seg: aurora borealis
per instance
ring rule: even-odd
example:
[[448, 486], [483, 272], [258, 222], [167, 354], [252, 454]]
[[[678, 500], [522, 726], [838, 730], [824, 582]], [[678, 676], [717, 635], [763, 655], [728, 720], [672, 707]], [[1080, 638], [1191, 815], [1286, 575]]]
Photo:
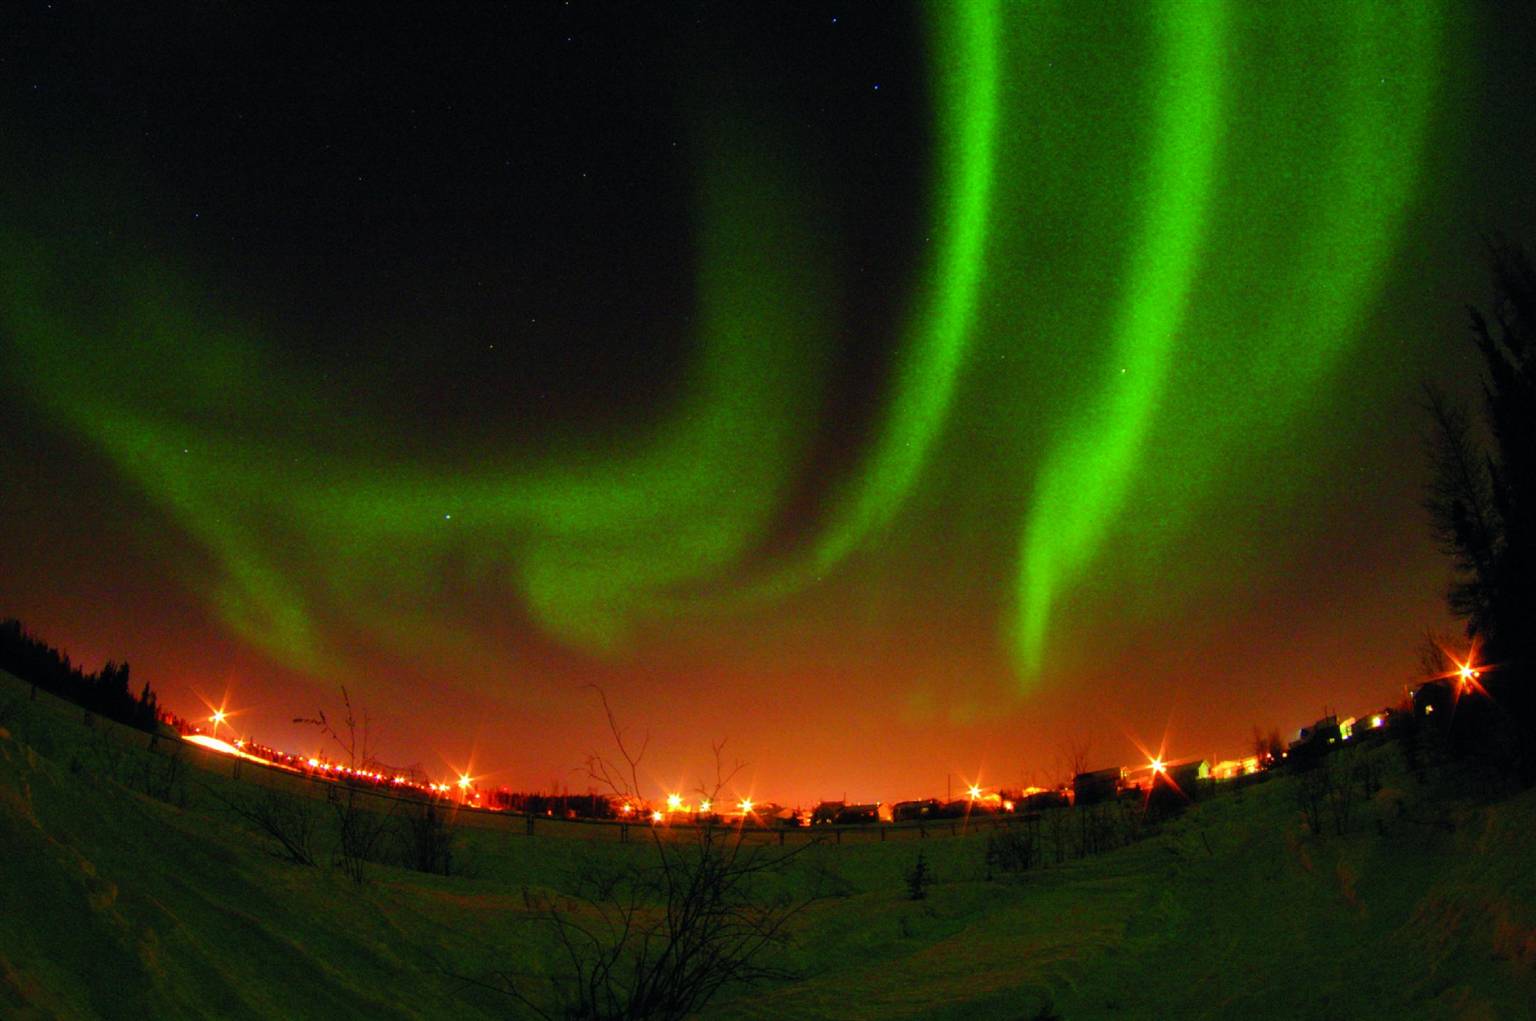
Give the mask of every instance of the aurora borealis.
[[1483, 297], [1479, 234], [1528, 230], [1535, 93], [1519, 49], [1530, 25], [1461, 5], [1158, 3], [1115, 8], [974, 2], [912, 9], [507, 7], [352, 19], [345, 11], [104, 13], [41, 5], [10, 16], [0, 260], [8, 505], [0, 609], [85, 655], [125, 657], [175, 705], [229, 692], [261, 739], [298, 742], [289, 721], [346, 684], [373, 708], [383, 747], [433, 768], [473, 756], [492, 781], [530, 788], [564, 777], [603, 736], [583, 684], [603, 685], [671, 783], [728, 736], [760, 786], [779, 799], [927, 794], [951, 771], [1013, 784], [1049, 773], [1065, 732], [1091, 734], [1107, 762], [1124, 757], [1125, 735], [1167, 728], [1187, 754], [1236, 754], [1253, 724], [1295, 726], [1332, 705], [1358, 711], [1393, 699], [1412, 670], [1415, 633], [1443, 623], [1438, 564], [1418, 512], [1417, 380], [1471, 371], [1460, 345], [1460, 306]]

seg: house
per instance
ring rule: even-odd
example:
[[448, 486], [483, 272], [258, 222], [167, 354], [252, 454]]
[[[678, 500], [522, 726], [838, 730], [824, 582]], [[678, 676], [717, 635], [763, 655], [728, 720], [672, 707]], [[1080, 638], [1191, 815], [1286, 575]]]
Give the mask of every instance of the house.
[[833, 823], [846, 804], [842, 801], [823, 801], [816, 806], [811, 815], [811, 825], [824, 825]]
[[1419, 719], [1427, 719], [1433, 722], [1442, 722], [1449, 718], [1449, 714], [1455, 703], [1454, 692], [1450, 681], [1442, 679], [1437, 679], [1420, 685], [1412, 691], [1411, 696], [1414, 716]]
[[1343, 741], [1342, 732], [1336, 716], [1330, 715], [1320, 719], [1313, 724], [1300, 729], [1297, 739], [1288, 745], [1287, 754], [1288, 763], [1292, 768], [1306, 769], [1314, 765], [1325, 755]]
[[1073, 803], [1079, 805], [1088, 805], [1114, 800], [1117, 796], [1124, 777], [1125, 771], [1123, 767], [1113, 767], [1077, 774], [1073, 780]]
[[891, 812], [889, 808], [879, 803], [843, 805], [833, 820], [838, 825], [857, 825], [874, 824], [891, 820]]
[[936, 799], [919, 800], [899, 802], [892, 806], [892, 819], [898, 822], [939, 818], [942, 807], [941, 802]]

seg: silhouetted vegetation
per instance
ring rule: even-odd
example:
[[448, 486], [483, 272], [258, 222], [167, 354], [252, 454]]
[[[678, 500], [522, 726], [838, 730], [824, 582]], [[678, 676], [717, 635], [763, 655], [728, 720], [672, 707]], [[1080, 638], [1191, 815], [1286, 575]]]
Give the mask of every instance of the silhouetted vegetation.
[[[350, 879], [359, 884], [366, 882], [368, 865], [379, 859], [380, 848], [388, 828], [388, 817], [368, 809], [363, 803], [363, 793], [348, 777], [327, 788], [326, 799], [333, 812], [337, 828], [334, 862]], [[369, 753], [369, 719], [365, 708], [359, 723], [347, 690], [343, 685], [341, 689], [343, 716], [340, 727], [333, 726], [323, 709], [313, 718], [295, 718], [294, 722], [316, 726], [339, 746], [351, 771], [374, 766]]]
[[1495, 295], [1491, 316], [1470, 307], [1471, 334], [1483, 364], [1481, 408], [1476, 416], [1434, 386], [1426, 387], [1431, 426], [1432, 481], [1425, 502], [1435, 540], [1454, 566], [1454, 578], [1447, 595], [1450, 610], [1465, 622], [1467, 634], [1480, 646], [1480, 661], [1492, 665], [1480, 679], [1487, 698], [1462, 699], [1450, 725], [1457, 748], [1497, 756], [1529, 782], [1536, 780], [1536, 703], [1530, 678], [1536, 655], [1536, 459], [1536, 272], [1522, 249], [1496, 241], [1489, 246]]
[[578, 795], [519, 792], [499, 790], [490, 793], [487, 797], [487, 804], [493, 808], [527, 814], [563, 818], [609, 819], [616, 817], [613, 802], [607, 795], [590, 792]]
[[1027, 821], [1021, 829], [1010, 828], [989, 834], [986, 844], [985, 858], [989, 871], [994, 868], [1005, 873], [1020, 873], [1034, 867], [1040, 857], [1041, 848], [1039, 839], [1037, 822]]
[[[528, 903], [552, 929], [562, 960], [547, 986], [508, 973], [494, 976], [486, 984], [510, 994], [531, 1012], [547, 1018], [683, 1018], [699, 1013], [722, 987], [790, 977], [792, 973], [776, 965], [776, 953], [790, 941], [790, 924], [809, 900], [770, 892], [769, 878], [813, 843], [788, 851], [747, 840], [744, 826], [706, 824], [674, 837], [664, 837], [660, 826], [650, 827], [654, 857], [607, 868], [589, 866], [573, 877], [580, 891], [575, 898], [531, 898]], [[639, 762], [645, 750], [631, 751], [605, 698], [599, 690], [619, 761], [593, 755], [588, 765], [591, 777], [623, 801], [639, 800]], [[740, 766], [726, 774], [721, 767], [721, 746], [715, 746], [716, 781], [699, 792], [714, 802]]]
[[909, 900], [921, 900], [926, 898], [928, 886], [934, 881], [932, 869], [927, 863], [924, 852], [920, 850], [914, 865], [906, 874], [905, 879]]
[[265, 787], [256, 787], [227, 795], [212, 791], [224, 806], [273, 841], [284, 858], [297, 864], [311, 866], [317, 864], [313, 848], [317, 823], [313, 800], [303, 797], [297, 797]]
[[68, 656], [30, 634], [17, 619], [0, 620], [0, 668], [28, 683], [77, 704], [90, 711], [149, 732], [155, 732], [158, 715], [157, 697], [146, 681], [136, 697], [130, 688], [130, 664], [108, 661], [98, 673], [87, 673], [72, 663]]
[[1277, 727], [1270, 727], [1267, 733], [1256, 723], [1253, 728], [1253, 738], [1252, 749], [1262, 769], [1281, 761], [1285, 753], [1285, 744]]
[[449, 808], [436, 801], [425, 801], [402, 815], [397, 834], [400, 845], [400, 860], [407, 867], [422, 872], [447, 876], [454, 873], [454, 854], [455, 830]]

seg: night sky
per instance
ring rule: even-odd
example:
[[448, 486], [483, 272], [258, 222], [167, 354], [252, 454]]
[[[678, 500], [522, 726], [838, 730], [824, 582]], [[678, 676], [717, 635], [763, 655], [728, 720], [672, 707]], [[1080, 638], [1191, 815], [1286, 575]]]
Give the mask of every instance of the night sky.
[[0, 609], [91, 667], [123, 657], [184, 715], [227, 700], [240, 733], [297, 751], [319, 748], [318, 734], [291, 719], [338, 706], [341, 684], [371, 713], [373, 747], [390, 764], [473, 770], [487, 786], [587, 789], [586, 753], [608, 748], [596, 683], [634, 735], [648, 733], [647, 794], [703, 780], [718, 739], [758, 800], [890, 799], [1056, 779], [1067, 745], [1092, 740], [1092, 766], [1134, 761], [1134, 739], [1180, 755], [1244, 755], [1253, 724], [1290, 730], [1334, 707], [1351, 714], [1396, 701], [1414, 674], [1421, 631], [1452, 628], [1440, 599], [1448, 574], [1423, 520], [1420, 381], [1476, 392], [1464, 305], [1489, 299], [1482, 237], [1497, 231], [1530, 245], [1536, 225], [1536, 93], [1532, 15], [1460, 4], [975, 3], [924, 7], [810, 4], [196, 5], [6, 5], [0, 34]]

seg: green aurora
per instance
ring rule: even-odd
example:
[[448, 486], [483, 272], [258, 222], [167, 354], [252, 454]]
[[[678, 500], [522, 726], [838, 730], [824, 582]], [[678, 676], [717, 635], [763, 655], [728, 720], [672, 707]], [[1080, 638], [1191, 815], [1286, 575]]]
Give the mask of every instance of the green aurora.
[[[435, 456], [367, 404], [326, 389], [312, 369], [221, 309], [186, 265], [67, 244], [13, 208], [3, 231], [3, 322], [14, 370], [39, 408], [102, 453], [207, 554], [186, 572], [232, 632], [300, 670], [347, 675], [346, 635], [414, 657], [478, 642], [476, 626], [439, 612], [440, 577], [449, 563], [516, 602], [549, 638], [584, 654], [621, 659], [643, 629], [774, 605], [871, 562], [917, 575], [918, 547], [964, 541], [984, 560], [997, 636], [1022, 691], [1046, 676], [1049, 638], [1087, 634], [1097, 619], [1148, 612], [1149, 588], [1167, 605], [1221, 582], [1196, 553], [1243, 543], [1254, 505], [1284, 506], [1307, 475], [1265, 472], [1271, 453], [1304, 447], [1320, 472], [1330, 446], [1303, 441], [1339, 398], [1329, 388], [1381, 286], [1417, 192], [1450, 27], [1442, 5], [1156, 3], [1099, 10], [1089, 19], [1075, 3], [970, 3], [929, 10], [931, 149], [926, 241], [879, 411], [850, 470], [826, 482], [816, 522], [764, 563], [818, 420], [845, 281], [819, 252], [816, 180], [751, 145], [724, 109], [694, 139], [696, 304], [692, 365], [651, 428], [624, 436], [557, 437], [536, 453], [492, 447]], [[55, 203], [73, 211], [112, 205], [106, 184]]]

